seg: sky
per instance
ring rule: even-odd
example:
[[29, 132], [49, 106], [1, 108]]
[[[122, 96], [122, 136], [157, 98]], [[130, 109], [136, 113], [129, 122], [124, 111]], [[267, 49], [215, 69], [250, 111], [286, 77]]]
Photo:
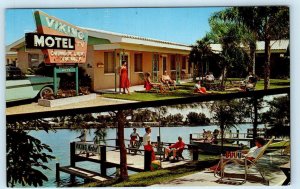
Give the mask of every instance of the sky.
[[[89, 9], [85, 8], [75, 9], [39, 9], [44, 12], [77, 26], [97, 29], [145, 37], [168, 41], [186, 44], [189, 45], [194, 44], [196, 40], [201, 39], [210, 29], [208, 21], [210, 16], [214, 13], [223, 9], [222, 7], [192, 7], [188, 8], [99, 8]], [[25, 33], [34, 31], [36, 29], [33, 13], [36, 9], [6, 9], [5, 14], [5, 45], [8, 45], [19, 39], [25, 35]]]

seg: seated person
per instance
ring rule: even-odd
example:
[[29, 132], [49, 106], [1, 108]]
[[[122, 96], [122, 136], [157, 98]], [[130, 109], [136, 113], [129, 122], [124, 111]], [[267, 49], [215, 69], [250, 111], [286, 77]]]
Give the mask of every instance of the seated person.
[[214, 144], [217, 144], [218, 143], [217, 139], [219, 134], [219, 130], [217, 129], [216, 128], [213, 132], [213, 138], [211, 142]]
[[[249, 151], [242, 151], [243, 154], [243, 158], [244, 157], [251, 161], [257, 158], [263, 148], [262, 148], [265, 144], [265, 140], [262, 138], [256, 138], [255, 141], [255, 146], [249, 149]], [[220, 169], [218, 165], [215, 165], [211, 167], [208, 169], [212, 171], [218, 170], [219, 171]], [[228, 160], [229, 162], [229, 159], [225, 159], [224, 161], [223, 159], [223, 163], [227, 162]]]
[[133, 131], [130, 135], [130, 146], [133, 147], [134, 147], [137, 141], [137, 137], [141, 138], [140, 137], [139, 135], [136, 131], [136, 128], [133, 128]]
[[170, 85], [173, 85], [175, 90], [176, 88], [176, 82], [173, 80], [171, 78], [168, 74], [166, 70], [165, 69], [164, 73], [161, 78], [162, 83], [166, 84], [170, 90]]
[[201, 81], [200, 81], [194, 85], [194, 93], [197, 93], [206, 94], [207, 92], [205, 87], [201, 87]]
[[161, 93], [165, 92], [165, 91], [162, 86], [162, 84], [158, 83], [154, 83], [152, 82], [150, 76], [152, 75], [148, 72], [147, 71], [144, 75], [144, 82], [145, 80], [144, 85], [144, 89], [145, 87], [146, 91], [150, 91], [153, 87], [157, 87], [159, 88]]
[[244, 84], [246, 85], [241, 86], [241, 90], [242, 89], [246, 91], [248, 91], [254, 89], [255, 85], [257, 81], [257, 78], [254, 76], [250, 76], [252, 77], [249, 77], [246, 83]]
[[173, 153], [173, 158], [174, 160], [177, 156], [176, 157], [177, 153], [181, 153], [183, 150], [185, 146], [185, 144], [182, 140], [182, 137], [179, 136], [178, 138], [178, 142], [177, 142], [174, 144], [170, 146], [165, 149], [165, 160], [169, 161], [167, 160], [169, 160], [169, 155], [172, 151]]
[[205, 80], [208, 82], [213, 82], [215, 80], [214, 76], [212, 72], [210, 72], [205, 76]]

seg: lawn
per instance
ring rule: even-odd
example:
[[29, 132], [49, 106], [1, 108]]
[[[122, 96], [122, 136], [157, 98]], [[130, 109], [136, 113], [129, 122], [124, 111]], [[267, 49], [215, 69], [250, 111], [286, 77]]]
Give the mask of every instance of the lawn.
[[[165, 93], [161, 94], [161, 93], [155, 91], [145, 92], [134, 92], [129, 95], [121, 94], [104, 94], [101, 96], [109, 98], [120, 99], [138, 101], [144, 101], [161, 100], [172, 99], [186, 97], [199, 96], [204, 94], [197, 94], [193, 93], [193, 89], [194, 83], [192, 82], [187, 82], [189, 83], [184, 83], [180, 85], [179, 85], [177, 90], [169, 91]], [[289, 87], [290, 85], [290, 81], [288, 80], [276, 79], [271, 79], [270, 82], [270, 89], [281, 88]], [[256, 86], [256, 90], [263, 90], [264, 86], [264, 80], [261, 80], [257, 82]], [[209, 93], [213, 93], [222, 94], [231, 92], [235, 92], [233, 91], [209, 91]], [[230, 78], [227, 80], [237, 80], [239, 79], [234, 78]]]
[[130, 175], [128, 181], [120, 182], [114, 179], [110, 181], [101, 183], [96, 183], [98, 182], [82, 185], [85, 187], [101, 187], [105, 186], [116, 187], [133, 187], [150, 186], [152, 185], [170, 181], [175, 179], [181, 177], [195, 173], [200, 171], [217, 163], [219, 157], [209, 155], [205, 156], [199, 156], [199, 161], [197, 162], [192, 162], [183, 166], [181, 166], [170, 168], [153, 171], [143, 172], [138, 173]]

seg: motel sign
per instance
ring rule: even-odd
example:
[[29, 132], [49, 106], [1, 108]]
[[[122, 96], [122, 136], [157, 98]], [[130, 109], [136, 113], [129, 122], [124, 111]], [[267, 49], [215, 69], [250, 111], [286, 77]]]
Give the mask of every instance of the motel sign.
[[35, 11], [34, 14], [35, 19], [37, 28], [37, 34], [29, 34], [28, 37], [32, 37], [26, 41], [27, 48], [37, 48], [41, 49], [43, 53], [45, 58], [44, 62], [48, 64], [69, 64], [86, 63], [88, 36], [87, 31], [77, 27], [55, 17], [49, 15], [41, 11]]

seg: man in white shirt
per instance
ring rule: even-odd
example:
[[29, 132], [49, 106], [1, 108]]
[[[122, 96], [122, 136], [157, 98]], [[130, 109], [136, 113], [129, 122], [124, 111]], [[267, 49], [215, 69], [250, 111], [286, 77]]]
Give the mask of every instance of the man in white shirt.
[[[243, 156], [247, 158], [249, 160], [253, 160], [257, 158], [263, 148], [262, 148], [265, 144], [265, 140], [262, 138], [256, 138], [255, 141], [255, 145], [257, 145], [249, 149], [249, 151], [245, 152], [247, 151], [242, 152], [244, 153]], [[213, 171], [217, 170], [221, 169], [220, 168], [217, 163], [217, 165], [215, 165], [209, 168], [209, 170]], [[228, 159], [226, 159], [222, 162], [224, 163], [230, 160]]]
[[263, 148], [262, 147], [264, 146], [265, 142], [266, 141], [262, 138], [256, 138], [255, 143], [256, 146], [253, 147], [249, 149], [250, 150], [246, 153], [248, 154], [245, 154], [245, 157], [247, 157], [247, 159], [252, 160], [257, 158]]

